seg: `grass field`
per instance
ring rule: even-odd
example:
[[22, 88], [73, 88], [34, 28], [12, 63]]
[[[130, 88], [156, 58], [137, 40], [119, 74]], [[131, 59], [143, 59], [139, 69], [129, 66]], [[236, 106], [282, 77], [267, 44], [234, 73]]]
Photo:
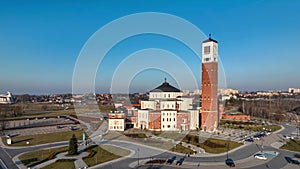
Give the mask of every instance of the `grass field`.
[[161, 137], [169, 139], [178, 140], [182, 140], [185, 136], [187, 134], [184, 134], [176, 132], [157, 132], [153, 134], [156, 134], [154, 135]]
[[[113, 146], [107, 145], [103, 145], [99, 146], [95, 145], [90, 147], [85, 150], [91, 154], [83, 158], [83, 159], [86, 163], [88, 166], [92, 166], [105, 162], [119, 158], [127, 155], [130, 154], [130, 151]], [[20, 156], [19, 158], [22, 162], [22, 163], [28, 167], [31, 167], [47, 161], [54, 158], [58, 153], [60, 153], [68, 151], [68, 146], [64, 146], [66, 147], [60, 147], [56, 148], [39, 150], [27, 153]], [[74, 168], [74, 160], [57, 160], [56, 162], [48, 166], [44, 167], [44, 168], [48, 169], [49, 168]]]
[[[7, 146], [29, 146], [43, 144], [56, 142], [65, 141], [69, 141], [74, 133], [77, 139], [81, 139], [82, 137], [83, 130], [74, 130], [76, 131], [59, 132], [44, 134], [31, 135], [23, 136], [12, 137], [13, 144], [9, 145], [7, 145], [7, 144], [5, 139], [3, 136], [2, 140], [4, 144], [6, 144]], [[27, 145], [26, 143], [28, 140], [29, 144]]]
[[84, 161], [89, 167], [92, 166], [109, 161], [119, 158], [126, 155], [130, 154], [130, 151], [119, 148], [112, 146], [107, 145], [103, 145], [101, 146], [94, 146], [88, 149], [87, 151], [91, 152], [95, 152], [93, 154], [83, 158]]
[[15, 117], [9, 117], [3, 118], [8, 121], [15, 120], [20, 120], [36, 118], [44, 118], [44, 117], [48, 118], [60, 116], [67, 115], [75, 115], [76, 113], [74, 109], [69, 109], [71, 110], [55, 110], [37, 111], [28, 111], [19, 116]]
[[75, 169], [74, 160], [70, 160], [70, 159], [68, 160], [58, 160], [55, 162], [49, 165], [42, 168], [40, 169]]
[[286, 144], [281, 147], [281, 149], [285, 149], [287, 150], [300, 152], [300, 140], [298, 139], [299, 140], [295, 140], [291, 139], [291, 140], [286, 143]]
[[275, 125], [264, 125], [261, 123], [256, 123], [252, 121], [243, 121], [225, 120], [221, 120], [219, 124], [226, 128], [239, 129], [244, 130], [248, 130], [252, 131], [261, 132], [265, 130], [271, 130], [273, 132], [281, 129], [281, 126]]
[[186, 136], [182, 141], [196, 146], [204, 149], [206, 152], [216, 154], [225, 152], [233, 149], [238, 147], [242, 145], [242, 144], [235, 142], [227, 140], [224, 140], [212, 138], [205, 138], [193, 135], [186, 135]]
[[267, 126], [257, 125], [259, 126], [253, 125], [249, 126], [243, 125], [229, 125], [225, 127], [236, 129], [247, 130], [253, 131], [260, 132], [261, 132], [265, 130], [271, 130], [273, 132], [281, 129], [281, 127], [277, 125], [271, 125]]
[[63, 146], [65, 147], [61, 147], [49, 149], [40, 150], [27, 153], [21, 155], [19, 158], [22, 162], [22, 163], [28, 167], [34, 165], [34, 164], [38, 164], [39, 162], [44, 161], [50, 160], [51, 156], [53, 157], [55, 153], [56, 154], [57, 154], [61, 152], [65, 152], [68, 151], [68, 146]]

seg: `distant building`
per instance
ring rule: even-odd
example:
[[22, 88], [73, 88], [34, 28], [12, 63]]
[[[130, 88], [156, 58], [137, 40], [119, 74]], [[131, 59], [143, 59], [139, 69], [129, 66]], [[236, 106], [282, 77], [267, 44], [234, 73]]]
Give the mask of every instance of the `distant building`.
[[225, 95], [234, 95], [239, 93], [239, 91], [235, 89], [220, 89], [220, 94]]
[[193, 91], [193, 95], [201, 95], [202, 94], [202, 90], [198, 89]]
[[11, 104], [16, 102], [16, 100], [14, 96], [9, 92], [6, 93], [8, 94], [0, 94], [0, 104]]
[[131, 105], [125, 105], [122, 107], [126, 110], [124, 111], [125, 115], [125, 127], [128, 128], [138, 128], [138, 119], [137, 121], [138, 115], [138, 110], [139, 109], [135, 108], [140, 106], [137, 104], [133, 104]]
[[235, 114], [223, 113], [222, 115], [222, 119], [226, 119], [237, 120], [250, 120], [251, 119], [250, 115], [239, 114]]
[[300, 88], [290, 88], [288, 89], [289, 93], [300, 93]]
[[182, 89], [183, 95], [187, 96], [185, 95], [189, 95], [189, 90], [183, 90]]
[[108, 121], [108, 129], [114, 131], [124, 131], [125, 129], [125, 114], [123, 113], [109, 113], [108, 118], [109, 118]]

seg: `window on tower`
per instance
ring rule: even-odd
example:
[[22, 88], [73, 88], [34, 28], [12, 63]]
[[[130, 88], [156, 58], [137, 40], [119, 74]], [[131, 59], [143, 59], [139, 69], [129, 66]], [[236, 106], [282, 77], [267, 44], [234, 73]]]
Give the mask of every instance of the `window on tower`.
[[204, 61], [206, 61], [206, 62], [211, 60], [209, 59], [211, 58], [205, 58]]
[[210, 46], [205, 46], [204, 49], [204, 54], [209, 54], [210, 52]]

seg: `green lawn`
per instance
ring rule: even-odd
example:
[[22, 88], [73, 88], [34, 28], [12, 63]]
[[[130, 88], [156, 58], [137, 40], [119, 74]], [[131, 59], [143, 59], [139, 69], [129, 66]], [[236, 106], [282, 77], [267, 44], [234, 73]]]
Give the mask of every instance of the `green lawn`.
[[40, 169], [75, 169], [74, 160], [68, 159], [70, 160], [58, 160], [55, 162], [49, 165], [42, 168]]
[[63, 146], [65, 147], [61, 147], [49, 149], [45, 149], [31, 152], [23, 154], [20, 157], [19, 155], [19, 159], [23, 162], [22, 163], [28, 167], [30, 166], [34, 166], [36, 164], [41, 163], [39, 162], [50, 160], [54, 155], [59, 153], [68, 151], [68, 146]]
[[[130, 154], [130, 151], [126, 150], [116, 147], [108, 145], [102, 145], [101, 147], [97, 146], [93, 146], [85, 150], [91, 154], [83, 158], [84, 161], [89, 167], [92, 166], [109, 161], [119, 158], [126, 155]], [[117, 154], [114, 154], [115, 153]]]
[[216, 154], [225, 152], [233, 149], [242, 145], [242, 144], [235, 142], [227, 140], [224, 140], [212, 138], [205, 138], [193, 135], [186, 135], [186, 136], [182, 141], [196, 146], [201, 148], [205, 150], [206, 152]]
[[238, 129], [254, 131], [261, 132], [265, 130], [271, 130], [273, 132], [281, 129], [281, 126], [275, 125], [265, 125], [261, 123], [256, 123], [252, 121], [246, 121], [228, 120], [221, 120], [220, 123], [223, 127], [228, 128]]
[[[79, 130], [74, 130], [76, 131], [59, 132], [44, 134], [31, 135], [23, 136], [12, 137], [13, 144], [7, 146], [9, 146], [29, 146], [42, 144], [49, 143], [57, 142], [62, 141], [69, 141], [74, 133], [77, 139], [81, 139], [82, 137], [82, 133], [85, 131]], [[6, 142], [5, 138], [3, 136], [2, 140], [4, 144], [5, 143], [7, 145]], [[27, 145], [26, 143], [28, 140], [29, 144]]]
[[37, 111], [27, 111], [21, 115], [16, 117], [7, 117], [4, 119], [8, 121], [15, 120], [21, 120], [37, 118], [45, 118], [43, 117], [50, 118], [59, 116], [68, 115], [76, 115], [76, 113], [74, 109], [69, 109], [71, 110], [55, 110]]
[[139, 138], [147, 138], [146, 134], [144, 133], [125, 133], [124, 135], [128, 137]]
[[153, 134], [156, 134], [154, 135], [161, 137], [169, 139], [178, 140], [182, 140], [185, 136], [186, 135], [181, 133], [175, 132], [161, 132], [159, 133], [157, 132]]
[[170, 150], [170, 151], [177, 152], [185, 154], [192, 154], [196, 152], [192, 150], [179, 144], [177, 144], [176, 147], [172, 147]]
[[261, 125], [248, 125], [250, 126], [246, 125], [229, 125], [225, 127], [236, 129], [247, 130], [261, 132], [265, 130], [271, 130], [273, 132], [281, 129], [281, 127], [277, 125], [271, 125], [267, 126]]
[[300, 152], [300, 140], [298, 139], [299, 140], [295, 140], [291, 139], [291, 140], [286, 143], [286, 144], [281, 147], [281, 149], [285, 149], [287, 150]]

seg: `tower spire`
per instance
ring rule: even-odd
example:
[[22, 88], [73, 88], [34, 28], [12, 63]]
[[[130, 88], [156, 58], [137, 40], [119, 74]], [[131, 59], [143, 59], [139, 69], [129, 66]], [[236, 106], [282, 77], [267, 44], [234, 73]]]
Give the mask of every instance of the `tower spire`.
[[167, 78], [165, 77], [164, 79], [166, 84]]
[[209, 34], [209, 39], [211, 39], [211, 34]]

